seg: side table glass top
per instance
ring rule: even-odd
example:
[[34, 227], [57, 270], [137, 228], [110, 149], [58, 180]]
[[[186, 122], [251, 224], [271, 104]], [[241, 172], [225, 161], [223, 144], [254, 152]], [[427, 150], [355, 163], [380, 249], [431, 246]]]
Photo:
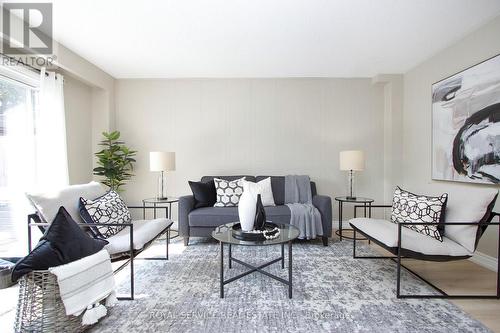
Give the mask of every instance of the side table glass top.
[[220, 242], [238, 245], [256, 246], [273, 245], [279, 244], [286, 243], [295, 239], [299, 236], [299, 230], [294, 226], [286, 224], [276, 224], [280, 230], [280, 234], [277, 238], [268, 240], [258, 241], [251, 241], [241, 240], [233, 237], [231, 227], [239, 222], [233, 222], [231, 223], [223, 224], [215, 229], [212, 233], [212, 237]]
[[149, 203], [153, 204], [164, 203], [171, 203], [178, 202], [178, 198], [176, 197], [170, 197], [163, 199], [159, 199], [154, 197], [152, 198], [147, 198], [142, 200], [143, 203]]
[[335, 197], [335, 200], [338, 201], [344, 202], [363, 203], [370, 203], [374, 202], [374, 199], [363, 197], [356, 197], [355, 199], [349, 198], [346, 196], [338, 196], [340, 197]]

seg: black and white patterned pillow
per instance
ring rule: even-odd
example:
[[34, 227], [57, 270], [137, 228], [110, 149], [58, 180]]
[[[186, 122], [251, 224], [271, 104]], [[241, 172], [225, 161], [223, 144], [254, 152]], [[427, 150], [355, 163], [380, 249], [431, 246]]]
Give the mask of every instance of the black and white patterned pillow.
[[[130, 212], [125, 203], [117, 193], [111, 190], [105, 194], [93, 200], [82, 198], [80, 198], [79, 209], [80, 207], [80, 215], [85, 222], [90, 224], [95, 223], [104, 223], [108, 224], [117, 223], [129, 223], [131, 220]], [[125, 226], [112, 226], [108, 227], [102, 226], [97, 226], [91, 228], [96, 236], [106, 238], [112, 236], [122, 230]]]
[[446, 193], [438, 197], [434, 197], [414, 194], [410, 192], [403, 190], [399, 187], [396, 187], [393, 199], [392, 207], [391, 220], [394, 223], [418, 223], [416, 222], [432, 223], [436, 225], [405, 225], [403, 226], [420, 233], [434, 238], [442, 242], [443, 240], [441, 233], [443, 227], [446, 204], [448, 196]]
[[246, 177], [242, 177], [242, 178], [231, 181], [229, 181], [217, 178], [214, 178], [214, 180], [216, 191], [216, 202], [213, 207], [233, 207], [238, 206], [239, 200], [243, 192], [243, 182]]

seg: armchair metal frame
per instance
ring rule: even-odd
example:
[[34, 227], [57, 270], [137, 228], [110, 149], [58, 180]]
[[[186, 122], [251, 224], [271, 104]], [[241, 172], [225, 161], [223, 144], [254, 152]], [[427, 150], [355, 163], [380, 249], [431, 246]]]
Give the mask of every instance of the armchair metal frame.
[[[401, 263], [401, 259], [405, 258], [410, 259], [437, 261], [441, 262], [446, 261], [454, 261], [467, 259], [472, 256], [452, 257], [454, 256], [431, 256], [419, 255], [411, 251], [403, 249], [401, 245], [402, 229], [403, 225], [435, 225], [432, 223], [398, 223], [398, 236], [397, 249], [395, 253], [383, 243], [358, 229], [353, 227], [355, 239], [358, 232], [381, 247], [394, 254], [394, 256], [356, 256], [356, 240], [353, 240], [353, 258], [358, 259], [389, 259], [393, 261], [397, 264], [396, 295], [397, 298], [417, 298], [428, 299], [433, 298], [456, 299], [500, 299], [500, 259], [499, 257], [496, 275], [496, 295], [474, 295], [472, 294], [450, 295], [413, 270]], [[405, 269], [419, 279], [438, 292], [440, 294], [434, 295], [401, 294], [401, 267]], [[500, 255], [500, 222], [491, 222], [496, 217], [500, 217], [500, 213], [492, 212], [489, 221], [485, 223], [469, 222], [446, 222], [447, 225], [476, 225], [481, 228], [483, 233], [489, 225], [494, 225], [499, 226], [497, 248], [497, 256]], [[393, 207], [390, 205], [372, 205], [372, 208], [388, 208]], [[355, 211], [364, 206], [355, 206]]]
[[[134, 260], [169, 260], [169, 254], [170, 232], [171, 223], [156, 236], [142, 247], [141, 249], [135, 251], [133, 244], [134, 236], [133, 234], [134, 228], [132, 223], [112, 223], [108, 224], [104, 223], [93, 223], [92, 226], [106, 227], [123, 226], [130, 228], [129, 250], [116, 254], [119, 255], [111, 259], [112, 262], [123, 260], [126, 261], [112, 272], [115, 274], [122, 270], [126, 265], [130, 263], [130, 296], [122, 296], [116, 298], [119, 300], [134, 300]], [[164, 234], [166, 234], [166, 253], [165, 258], [154, 257], [152, 258], [135, 258], [150, 246], [154, 242]], [[43, 234], [50, 223], [44, 222], [40, 216], [36, 213], [28, 215], [27, 219], [28, 243], [28, 252], [31, 252], [32, 248], [32, 232], [31, 228], [38, 227]], [[152, 207], [132, 206], [128, 206], [129, 209], [163, 209], [167, 207]], [[90, 229], [90, 225], [87, 223], [80, 223], [76, 223], [83, 229]]]

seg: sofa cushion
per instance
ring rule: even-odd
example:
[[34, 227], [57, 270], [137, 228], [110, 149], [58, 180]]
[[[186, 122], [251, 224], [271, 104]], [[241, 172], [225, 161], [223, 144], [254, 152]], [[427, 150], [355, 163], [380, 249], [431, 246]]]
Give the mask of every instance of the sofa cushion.
[[243, 181], [243, 188], [244, 192], [248, 191], [253, 196], [254, 200], [257, 200], [257, 197], [260, 193], [262, 203], [264, 207], [271, 206], [276, 206], [274, 199], [272, 190], [271, 181], [270, 177], [269, 177], [255, 183], [256, 182]]
[[259, 182], [267, 178], [271, 178], [271, 185], [275, 204], [278, 205], [284, 205], [285, 191], [285, 177], [283, 176], [257, 176], [255, 181]]
[[205, 183], [203, 182], [199, 182], [187, 181], [192, 191], [195, 202], [194, 208], [208, 207], [212, 207], [216, 202], [216, 192], [214, 180]]
[[[443, 256], [462, 257], [471, 256], [472, 253], [459, 244], [444, 236], [442, 242], [433, 238], [407, 228], [402, 228], [401, 241], [401, 248], [407, 250], [417, 253], [430, 256]], [[350, 219], [350, 225], [358, 229], [374, 239], [384, 244], [388, 247], [397, 250], [398, 244], [398, 225], [389, 221], [381, 219], [359, 218]]]
[[467, 189], [467, 191], [458, 191], [450, 195], [448, 200], [445, 219], [445, 236], [460, 244], [473, 253], [477, 245], [478, 227], [473, 225], [446, 225], [446, 222], [478, 222], [487, 223], [498, 195], [498, 190], [494, 189]]
[[233, 181], [229, 181], [217, 178], [214, 178], [215, 187], [216, 191], [216, 202], [213, 207], [233, 207], [238, 206], [240, 197], [243, 193], [243, 183], [245, 178], [244, 177]]
[[238, 209], [237, 207], [206, 207], [202, 208], [196, 209], [190, 212], [188, 217], [190, 226], [201, 227], [214, 227], [226, 223], [234, 222], [239, 220]]
[[272, 222], [274, 223], [289, 224], [290, 222], [291, 213], [289, 207], [285, 205], [278, 205], [280, 206], [266, 207], [265, 208], [267, 220]]
[[[159, 219], [147, 220], [140, 220], [132, 221], [133, 227], [133, 246], [134, 250], [139, 250], [143, 248], [145, 244], [149, 242], [172, 223], [171, 220], [164, 218], [157, 218]], [[126, 227], [116, 234], [108, 238], [107, 239], [108, 243], [105, 247], [111, 255], [130, 251], [130, 227]]]
[[[189, 213], [189, 225], [193, 227], [215, 227], [225, 223], [235, 222], [239, 220], [238, 211], [238, 207], [205, 207], [203, 208], [195, 209]], [[277, 223], [290, 223], [290, 211], [288, 207], [284, 205], [279, 206], [265, 207], [267, 220]]]
[[26, 196], [38, 212], [41, 218], [46, 222], [51, 223], [54, 219], [58, 211], [60, 206], [63, 206], [71, 216], [77, 223], [82, 223], [84, 222], [80, 216], [79, 211], [79, 198], [82, 197], [94, 199], [102, 195], [106, 192], [103, 186], [97, 182], [94, 181], [86, 184], [72, 185], [59, 190], [48, 192], [27, 193]]

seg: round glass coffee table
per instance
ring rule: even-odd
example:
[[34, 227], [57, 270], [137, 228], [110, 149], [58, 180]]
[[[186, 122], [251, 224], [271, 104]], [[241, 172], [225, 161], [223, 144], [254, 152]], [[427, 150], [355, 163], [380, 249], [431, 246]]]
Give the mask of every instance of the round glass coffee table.
[[[220, 297], [224, 299], [224, 285], [228, 284], [237, 280], [254, 272], [258, 272], [276, 280], [288, 286], [288, 296], [292, 299], [292, 241], [299, 236], [299, 231], [296, 227], [286, 224], [277, 224], [280, 232], [279, 236], [275, 239], [261, 240], [257, 241], [241, 240], [233, 237], [232, 228], [237, 222], [232, 222], [217, 227], [212, 233], [212, 237], [220, 242]], [[275, 259], [257, 266], [254, 266], [232, 256], [232, 245], [251, 246], [260, 246], [281, 245], [281, 256]], [[228, 244], [228, 266], [231, 270], [233, 262], [237, 263], [250, 269], [243, 273], [225, 280], [224, 279], [224, 244]], [[288, 280], [282, 278], [263, 270], [266, 267], [281, 261], [281, 268], [285, 269], [285, 261], [284, 248], [286, 243], [288, 243]]]

